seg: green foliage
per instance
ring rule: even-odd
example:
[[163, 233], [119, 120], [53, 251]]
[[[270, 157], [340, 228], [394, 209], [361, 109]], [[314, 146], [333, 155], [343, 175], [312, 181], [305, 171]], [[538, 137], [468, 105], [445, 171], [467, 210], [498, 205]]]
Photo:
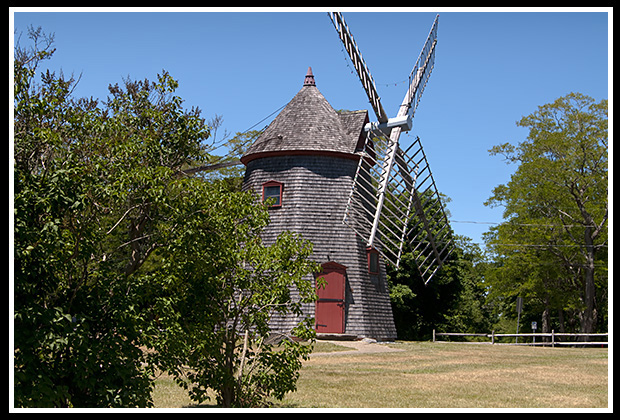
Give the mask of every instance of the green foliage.
[[[15, 405], [33, 407], [109, 407], [150, 405], [151, 369], [143, 364], [145, 360], [139, 347], [143, 317], [138, 309], [135, 291], [130, 278], [114, 269], [115, 256], [125, 253], [113, 244], [123, 241], [119, 236], [113, 242], [107, 237], [115, 214], [124, 212], [123, 203], [114, 199], [121, 191], [113, 176], [123, 171], [105, 151], [106, 116], [93, 101], [73, 101], [70, 96], [73, 81], [56, 77], [48, 72], [42, 76], [40, 85], [34, 81], [37, 59], [48, 58], [49, 54], [16, 54], [15, 69], [14, 171], [14, 343]], [[43, 36], [40, 31], [31, 31], [31, 36], [36, 39]]]
[[470, 332], [488, 331], [490, 327], [490, 315], [484, 303], [486, 290], [483, 280], [484, 263], [481, 250], [463, 237], [454, 237], [457, 241], [456, 249], [429, 283], [425, 284], [418, 272], [413, 255], [409, 249], [404, 253], [398, 270], [388, 267], [388, 279], [390, 287], [390, 295], [395, 322], [399, 339], [412, 340], [428, 340], [432, 338], [432, 330]]
[[[484, 264], [482, 251], [467, 238], [458, 236], [450, 231], [439, 236], [444, 241], [453, 241], [455, 249], [427, 284], [421, 276], [417, 261], [426, 259], [425, 268], [429, 267], [434, 258], [432, 247], [423, 245], [429, 233], [437, 238], [437, 231], [426, 232], [421, 224], [415, 224], [412, 220], [408, 227], [408, 242], [404, 246], [399, 268], [387, 267], [390, 295], [397, 332], [399, 339], [414, 340], [431, 340], [433, 329], [444, 331], [472, 332], [487, 331], [489, 327], [489, 315], [484, 302], [485, 289], [483, 272]], [[439, 199], [428, 191], [418, 195], [422, 206], [427, 214], [435, 214], [451, 200], [440, 194]], [[404, 194], [399, 199], [404, 202], [408, 202], [408, 197]], [[443, 249], [444, 244], [438, 244], [439, 249]], [[435, 229], [441, 229], [440, 223]]]
[[[226, 406], [252, 406], [264, 404], [269, 395], [281, 399], [287, 391], [293, 391], [302, 359], [308, 356], [310, 348], [299, 343], [286, 341], [282, 347], [277, 349], [267, 340], [271, 333], [268, 322], [274, 312], [301, 315], [301, 303], [314, 301], [315, 295], [313, 284], [306, 276], [317, 268], [309, 259], [312, 245], [295, 235], [283, 232], [272, 246], [263, 244], [259, 235], [268, 222], [268, 211], [264, 206], [255, 206], [255, 198], [247, 193], [225, 191], [188, 178], [180, 189], [186, 192], [179, 197], [179, 208], [183, 217], [183, 229], [160, 250], [161, 266], [156, 275], [167, 279], [169, 296], [156, 313], [166, 338], [154, 343], [160, 364], [174, 374], [181, 385], [189, 389], [191, 398], [200, 403], [208, 398], [208, 389], [216, 391], [219, 404]], [[314, 334], [310, 320], [305, 320], [293, 333], [296, 337], [311, 338]], [[291, 289], [299, 292], [299, 299], [292, 299]], [[174, 352], [165, 346], [175, 345]]]
[[[293, 300], [287, 287], [295, 285], [304, 301], [315, 292], [303, 275], [314, 267], [306, 260], [311, 247], [299, 238], [284, 234], [274, 246], [263, 246], [258, 235], [269, 219], [267, 211], [247, 194], [229, 192], [223, 182], [183, 177], [183, 169], [210, 161], [209, 130], [198, 109], [184, 110], [181, 99], [173, 94], [178, 83], [165, 71], [154, 82], [126, 80], [123, 87], [111, 86], [106, 103], [71, 97], [75, 81], [46, 71], [37, 82], [36, 73], [40, 60], [51, 58], [53, 39], [38, 30], [29, 31], [34, 48], [16, 47], [14, 74], [14, 268], [13, 291], [14, 319], [14, 406], [24, 407], [150, 407], [155, 368], [159, 365], [177, 373], [185, 361], [207, 364], [195, 387], [229, 385], [226, 368], [235, 355], [229, 321], [236, 330], [252, 332], [252, 339], [261, 340], [267, 333], [268, 310], [299, 312], [301, 303]], [[245, 375], [234, 402], [255, 398], [252, 388], [280, 398], [283, 392], [293, 389], [300, 360], [309, 350], [290, 344], [280, 353], [265, 345], [260, 357], [247, 355], [254, 369], [252, 375]], [[215, 354], [217, 349], [226, 349], [219, 359], [203, 358], [199, 355]], [[308, 337], [308, 330], [299, 326], [299, 337]], [[229, 316], [234, 308], [242, 309], [234, 319]]]
[[536, 112], [521, 119], [517, 125], [530, 129], [527, 140], [515, 146], [507, 143], [490, 149], [491, 154], [503, 154], [508, 162], [519, 165], [508, 184], [496, 187], [486, 205], [504, 207], [505, 223], [491, 229], [485, 239], [496, 261], [487, 275], [491, 290], [489, 298], [509, 314], [517, 314], [513, 307], [517, 296], [523, 297], [530, 317], [541, 319], [543, 333], [551, 330], [551, 313], [557, 314], [555, 328], [563, 332], [578, 319], [581, 332], [592, 332], [597, 328], [606, 329], [608, 188], [607, 181], [607, 100], [597, 103], [591, 98], [578, 93], [572, 93], [551, 103], [539, 107]]

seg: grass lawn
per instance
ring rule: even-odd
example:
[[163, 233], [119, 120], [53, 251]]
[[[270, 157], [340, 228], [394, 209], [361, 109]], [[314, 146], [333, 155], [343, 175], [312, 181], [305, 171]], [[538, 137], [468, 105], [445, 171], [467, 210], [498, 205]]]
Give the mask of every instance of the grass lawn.
[[[341, 354], [336, 350], [346, 350], [333, 345], [327, 349], [320, 342], [314, 352], [332, 351], [327, 355], [315, 355], [305, 362], [299, 378], [297, 391], [289, 394], [282, 402], [276, 402], [276, 407], [301, 408], [325, 407], [330, 408], [522, 408], [608, 408], [608, 348], [584, 348], [495, 346], [483, 344], [410, 342], [401, 342], [389, 345], [403, 351], [388, 353]], [[154, 396], [155, 407], [186, 407], [192, 405], [187, 395], [168, 378], [162, 376], [158, 381]]]

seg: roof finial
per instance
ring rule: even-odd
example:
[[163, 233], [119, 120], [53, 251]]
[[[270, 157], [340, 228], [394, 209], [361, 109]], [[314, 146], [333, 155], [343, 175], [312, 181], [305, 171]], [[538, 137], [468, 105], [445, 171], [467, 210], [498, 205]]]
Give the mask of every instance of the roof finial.
[[308, 67], [308, 70], [306, 75], [305, 78], [303, 86], [316, 86], [315, 84], [314, 75], [313, 75], [311, 67]]

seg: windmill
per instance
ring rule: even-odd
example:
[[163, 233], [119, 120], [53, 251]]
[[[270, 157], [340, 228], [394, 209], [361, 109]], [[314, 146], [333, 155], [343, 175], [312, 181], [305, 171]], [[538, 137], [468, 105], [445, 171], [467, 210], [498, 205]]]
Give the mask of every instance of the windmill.
[[[317, 290], [318, 300], [313, 304], [302, 304], [302, 314], [272, 314], [269, 327], [276, 332], [288, 334], [307, 317], [314, 317], [316, 333], [342, 337], [366, 337], [390, 341], [397, 337], [389, 291], [385, 260], [398, 267], [404, 252], [412, 252], [423, 279], [427, 283], [445, 262], [453, 249], [450, 228], [419, 137], [404, 152], [399, 145], [400, 132], [411, 130], [414, 113], [433, 67], [437, 32], [437, 19], [410, 76], [409, 88], [395, 118], [389, 118], [382, 105], [373, 80], [341, 15], [329, 13], [331, 18], [351, 58], [378, 119], [371, 123], [368, 110], [336, 111], [318, 88], [313, 72], [309, 66], [300, 89], [245, 151], [239, 160], [246, 167], [241, 189], [251, 192], [268, 207], [270, 221], [261, 234], [264, 244], [274, 243], [282, 232], [296, 232], [313, 244], [312, 259], [320, 264], [327, 286]], [[220, 163], [195, 169], [201, 171], [219, 167]], [[297, 291], [292, 288], [290, 298], [297, 299]], [[309, 273], [307, 281], [316, 281]]]
[[409, 76], [409, 86], [395, 118], [389, 118], [382, 105], [374, 81], [349, 29], [342, 15], [338, 13], [328, 12], [329, 16], [354, 66], [378, 121], [366, 124], [366, 146], [360, 159], [343, 220], [349, 226], [366, 241], [369, 249], [377, 249], [387, 261], [398, 267], [406, 245], [412, 247], [416, 265], [424, 282], [428, 283], [450, 255], [454, 248], [449, 225], [441, 199], [419, 137], [403, 152], [398, 141], [402, 132], [412, 130], [414, 115], [433, 68], [437, 41], [438, 15], [437, 15], [421, 52]]

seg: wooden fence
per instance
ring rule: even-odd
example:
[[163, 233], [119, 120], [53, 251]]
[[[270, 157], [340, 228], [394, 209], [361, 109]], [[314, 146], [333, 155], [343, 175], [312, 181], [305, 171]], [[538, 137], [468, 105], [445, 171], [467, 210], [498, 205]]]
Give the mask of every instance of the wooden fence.
[[[530, 333], [508, 334], [496, 334], [493, 330], [491, 334], [479, 333], [438, 333], [433, 328], [433, 342], [437, 342], [436, 337], [443, 336], [449, 337], [452, 336], [465, 337], [467, 336], [491, 338], [490, 344], [511, 345], [524, 345], [533, 346], [531, 345], [548, 346], [564, 345], [575, 346], [604, 346], [608, 345], [608, 333], [555, 333], [552, 329], [551, 333]], [[502, 337], [515, 337], [515, 343], [500, 343], [495, 340]], [[531, 338], [533, 341], [518, 343], [518, 337]], [[587, 341], [572, 341], [572, 337], [588, 337]], [[601, 340], [595, 341], [589, 341], [593, 338], [602, 338]], [[571, 341], [564, 341], [563, 338], [571, 338]], [[536, 342], [537, 337], [541, 338], [540, 342]]]

